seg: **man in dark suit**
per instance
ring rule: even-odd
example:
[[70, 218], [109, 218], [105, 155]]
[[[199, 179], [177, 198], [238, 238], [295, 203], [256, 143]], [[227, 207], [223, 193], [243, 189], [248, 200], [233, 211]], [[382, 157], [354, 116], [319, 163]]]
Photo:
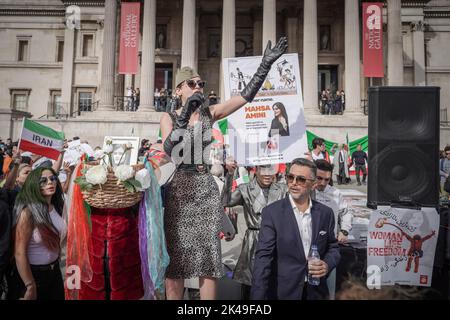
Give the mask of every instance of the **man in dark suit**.
[[[253, 270], [253, 279], [251, 295], [251, 299], [269, 299], [306, 300], [326, 299], [328, 295], [328, 289], [326, 279], [331, 270], [335, 268], [340, 259], [339, 247], [334, 231], [335, 221], [332, 209], [315, 201], [311, 200], [310, 193], [315, 181], [317, 168], [314, 163], [306, 159], [295, 159], [292, 163], [289, 173], [286, 177], [289, 190], [289, 196], [266, 207], [262, 212], [262, 219]], [[308, 266], [308, 256], [312, 245], [316, 245], [320, 255], [320, 260]], [[320, 284], [316, 286], [307, 283], [308, 272], [315, 277], [320, 279]]]

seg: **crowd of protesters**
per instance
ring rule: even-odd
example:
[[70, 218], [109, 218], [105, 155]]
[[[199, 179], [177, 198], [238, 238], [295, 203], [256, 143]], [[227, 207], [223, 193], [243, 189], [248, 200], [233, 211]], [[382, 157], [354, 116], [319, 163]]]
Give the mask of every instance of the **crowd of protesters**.
[[[332, 151], [333, 159], [325, 149], [323, 139], [318, 138], [313, 141], [313, 150], [286, 165], [264, 165], [251, 168], [238, 168], [234, 160], [224, 153], [222, 157], [226, 161], [213, 167], [206, 161], [196, 165], [195, 157], [211, 153], [212, 139], [203, 139], [200, 150], [193, 149], [177, 159], [172, 153], [189, 139], [175, 139], [181, 128], [185, 136], [193, 141], [200, 135], [211, 134], [213, 123], [228, 116], [254, 99], [268, 74], [271, 66], [287, 49], [287, 39], [282, 37], [273, 48], [268, 44], [258, 70], [239, 95], [221, 103], [213, 91], [206, 100], [202, 92], [206, 82], [190, 67], [182, 67], [176, 77], [176, 89], [172, 93], [171, 108], [167, 110], [167, 99], [164, 104], [159, 90], [158, 109], [165, 112], [161, 118], [161, 142], [153, 145], [143, 138], [138, 155], [145, 158], [151, 148], [159, 148], [177, 164], [171, 182], [164, 186], [164, 198], [153, 199], [164, 206], [164, 237], [170, 261], [165, 272], [165, 298], [171, 300], [183, 299], [185, 279], [199, 278], [200, 299], [217, 299], [218, 280], [224, 276], [220, 237], [225, 209], [239, 205], [243, 206], [248, 229], [234, 275], [235, 280], [243, 285], [242, 297], [246, 299], [292, 299], [305, 300], [334, 298], [336, 280], [333, 274], [341, 259], [339, 244], [345, 244], [351, 230], [352, 215], [339, 190], [332, 186], [332, 175], [336, 177], [338, 184], [349, 183], [349, 162], [348, 145], [335, 146]], [[56, 162], [22, 151], [9, 139], [5, 144], [2, 170], [4, 182], [0, 198], [0, 262], [1, 296], [5, 288], [3, 279], [7, 278], [6, 298], [11, 299], [28, 299], [57, 300], [64, 299], [64, 284], [59, 264], [67, 236], [65, 200], [77, 159], [65, 162], [65, 154], [69, 149], [68, 140]], [[330, 107], [328, 97], [325, 106], [338, 114], [345, 103], [341, 94], [341, 105], [335, 103]], [[89, 157], [93, 150], [86, 141], [80, 141], [81, 152]], [[321, 257], [312, 262], [309, 253], [316, 249]], [[362, 167], [361, 157], [367, 159], [359, 153], [354, 157]], [[232, 189], [238, 174], [242, 183]], [[316, 284], [305, 281], [312, 276]], [[226, 235], [225, 240], [229, 241], [233, 238]], [[137, 110], [139, 102], [131, 108]]]
[[345, 110], [345, 94], [344, 90], [338, 90], [335, 92], [331, 92], [329, 88], [321, 92], [319, 98], [319, 110], [321, 114], [330, 115], [342, 115]]

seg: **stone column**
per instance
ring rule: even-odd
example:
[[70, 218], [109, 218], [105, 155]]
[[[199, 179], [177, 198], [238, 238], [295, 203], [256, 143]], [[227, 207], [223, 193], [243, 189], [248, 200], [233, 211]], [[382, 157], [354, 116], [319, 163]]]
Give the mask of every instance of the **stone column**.
[[142, 112], [152, 111], [154, 104], [154, 94], [155, 62], [155, 52], [156, 30], [156, 0], [145, 0], [144, 4], [142, 46], [142, 64], [141, 69], [140, 92], [140, 104], [138, 110]]
[[318, 113], [318, 37], [317, 14], [317, 4], [316, 0], [304, 0], [304, 12], [303, 43], [303, 69], [304, 107], [306, 112], [313, 113]]
[[196, 0], [184, 0], [183, 11], [182, 36], [182, 46], [181, 67], [188, 66], [194, 68], [196, 64], [195, 61], [195, 33], [196, 11]]
[[101, 75], [101, 83], [99, 93], [99, 111], [110, 111], [114, 110], [114, 91], [115, 69], [115, 52], [116, 30], [117, 8], [117, 0], [112, 0], [110, 1], [105, 1], [104, 29], [103, 32], [102, 60]]
[[133, 86], [133, 75], [131, 74], [125, 74], [124, 77], [124, 85], [123, 96], [127, 96], [127, 94], [128, 88]]
[[[222, 28], [222, 38], [221, 45], [222, 43], [221, 54], [221, 58], [230, 58], [235, 56], [235, 27], [236, 29], [235, 20], [235, 0], [223, 0]], [[225, 101], [225, 93], [223, 79], [223, 66], [221, 62], [220, 71], [220, 94], [221, 101]]]
[[61, 101], [62, 105], [70, 115], [74, 110], [72, 104], [72, 92], [73, 74], [74, 52], [75, 30], [67, 28], [65, 30], [64, 42], [63, 65], [61, 93]]
[[264, 0], [263, 7], [263, 24], [262, 47], [262, 54], [263, 54], [269, 40], [273, 41], [272, 42], [272, 48], [276, 43], [276, 0]]
[[425, 53], [424, 26], [423, 21], [411, 22], [411, 28], [413, 39], [413, 46], [414, 68], [414, 82], [415, 86], [426, 86]]
[[253, 28], [253, 55], [257, 56], [258, 55], [262, 54], [262, 23], [263, 25], [262, 18], [262, 10], [259, 8], [252, 8]]
[[388, 26], [388, 86], [403, 86], [403, 75], [404, 71], [403, 62], [403, 47], [402, 34], [401, 11], [401, 1], [397, 0], [387, 0]]
[[287, 34], [287, 36], [289, 44], [288, 49], [288, 53], [297, 53], [298, 51], [298, 38], [299, 34], [298, 27], [298, 20], [297, 13], [295, 9], [296, 8], [290, 8], [288, 13], [286, 14], [285, 19]]
[[359, 11], [359, 0], [345, 0], [345, 96], [346, 112], [360, 112], [361, 88], [360, 79], [361, 81], [360, 68], [360, 34]]

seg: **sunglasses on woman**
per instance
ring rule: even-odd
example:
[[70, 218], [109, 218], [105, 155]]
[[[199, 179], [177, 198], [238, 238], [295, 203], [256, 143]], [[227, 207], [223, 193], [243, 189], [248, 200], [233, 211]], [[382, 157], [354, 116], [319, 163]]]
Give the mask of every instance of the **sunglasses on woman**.
[[206, 81], [202, 80], [196, 80], [198, 81], [192, 80], [187, 80], [186, 83], [191, 89], [195, 89], [196, 85], [197, 86], [200, 88], [204, 88], [206, 84]]
[[41, 187], [45, 187], [50, 179], [50, 182], [55, 183], [58, 179], [58, 177], [54, 175], [51, 176], [47, 177], [41, 177], [39, 181], [39, 186]]
[[286, 179], [288, 183], [292, 183], [295, 181], [296, 184], [304, 184], [308, 181], [316, 181], [313, 179], [309, 179], [303, 176], [298, 176], [291, 174], [287, 174], [286, 177]]

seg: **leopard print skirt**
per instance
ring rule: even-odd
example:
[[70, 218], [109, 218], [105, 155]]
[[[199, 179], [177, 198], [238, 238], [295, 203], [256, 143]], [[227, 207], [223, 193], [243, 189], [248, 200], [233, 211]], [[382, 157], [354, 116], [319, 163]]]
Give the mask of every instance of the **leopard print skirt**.
[[166, 272], [166, 277], [174, 279], [184, 279], [196, 277], [209, 277], [220, 278], [224, 275], [221, 259], [221, 249], [219, 235], [223, 213], [218, 186], [211, 174], [188, 171], [178, 171], [167, 189], [165, 193], [165, 211], [164, 216], [165, 234], [170, 262]]

